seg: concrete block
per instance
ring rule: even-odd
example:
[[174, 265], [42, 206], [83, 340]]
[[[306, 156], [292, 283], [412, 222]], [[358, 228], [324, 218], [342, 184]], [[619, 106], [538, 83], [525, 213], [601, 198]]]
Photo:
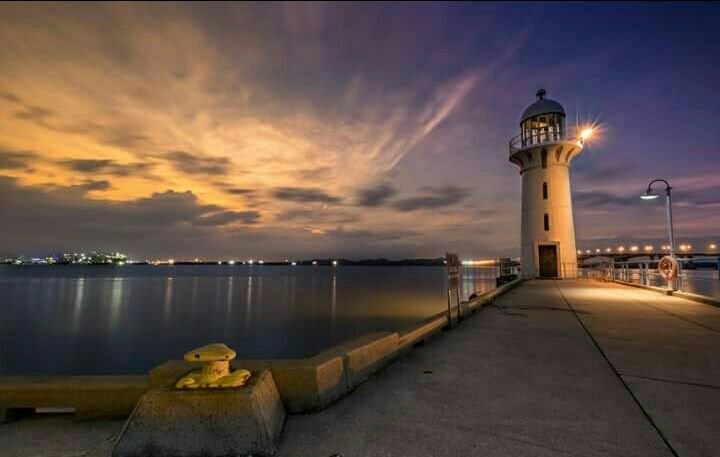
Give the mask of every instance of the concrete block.
[[129, 457], [154, 455], [165, 456], [220, 456], [271, 455], [276, 452], [286, 415], [271, 371], [267, 369], [254, 373], [247, 385], [237, 388], [183, 390], [165, 386], [153, 388], [143, 396], [125, 426], [112, 453], [113, 457]]
[[285, 360], [270, 360], [270, 366], [275, 377], [281, 397], [288, 411], [292, 413], [307, 413], [321, 410], [347, 393], [347, 383], [345, 376], [343, 357], [336, 355], [313, 356], [309, 359]]
[[400, 333], [398, 343], [398, 349], [402, 355], [405, 355], [412, 347], [441, 332], [443, 327], [447, 325], [447, 312], [441, 312], [425, 320], [416, 326], [402, 333]]
[[349, 391], [368, 379], [370, 375], [378, 371], [387, 365], [396, 357], [399, 346], [399, 337], [398, 333], [379, 332], [369, 334], [340, 345], [320, 355], [329, 354], [337, 354], [342, 356], [343, 360], [346, 383]]

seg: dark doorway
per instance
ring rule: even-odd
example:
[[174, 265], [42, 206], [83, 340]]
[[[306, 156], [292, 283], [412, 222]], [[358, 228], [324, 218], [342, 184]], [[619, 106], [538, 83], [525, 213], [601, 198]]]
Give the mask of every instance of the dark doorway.
[[539, 276], [543, 278], [555, 278], [558, 276], [557, 265], [557, 247], [554, 245], [539, 245]]

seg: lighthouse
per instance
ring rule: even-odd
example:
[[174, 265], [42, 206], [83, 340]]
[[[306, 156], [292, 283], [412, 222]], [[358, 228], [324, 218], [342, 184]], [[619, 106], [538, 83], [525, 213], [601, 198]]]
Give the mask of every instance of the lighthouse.
[[590, 131], [583, 133], [567, 128], [564, 108], [557, 102], [546, 98], [546, 90], [540, 89], [536, 95], [538, 99], [524, 110], [520, 122], [520, 133], [509, 141], [510, 160], [519, 167], [522, 180], [521, 252], [522, 274], [524, 278], [575, 278], [577, 274], [577, 258], [570, 183], [570, 171], [571, 161], [582, 152], [584, 138]]

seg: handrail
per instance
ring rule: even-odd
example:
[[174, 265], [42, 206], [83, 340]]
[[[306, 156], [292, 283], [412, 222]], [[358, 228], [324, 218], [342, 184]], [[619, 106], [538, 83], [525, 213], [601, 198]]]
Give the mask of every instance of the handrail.
[[511, 155], [527, 147], [551, 143], [564, 140], [568, 141], [572, 141], [580, 137], [576, 135], [571, 135], [566, 131], [543, 131], [525, 137], [521, 134], [514, 136], [509, 142], [509, 149]]

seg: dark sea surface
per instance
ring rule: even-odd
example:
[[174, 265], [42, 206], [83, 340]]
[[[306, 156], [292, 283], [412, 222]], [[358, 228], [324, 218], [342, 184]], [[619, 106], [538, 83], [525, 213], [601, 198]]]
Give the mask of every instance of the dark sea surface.
[[[446, 269], [442, 267], [312, 266], [177, 265], [173, 266], [0, 266], [0, 374], [141, 374], [169, 359], [179, 359], [189, 350], [212, 342], [224, 342], [237, 351], [239, 358], [306, 357], [338, 343], [373, 331], [393, 331], [410, 326], [433, 314], [446, 309]], [[461, 289], [463, 297], [495, 288], [495, 267], [467, 267], [462, 269]]]

